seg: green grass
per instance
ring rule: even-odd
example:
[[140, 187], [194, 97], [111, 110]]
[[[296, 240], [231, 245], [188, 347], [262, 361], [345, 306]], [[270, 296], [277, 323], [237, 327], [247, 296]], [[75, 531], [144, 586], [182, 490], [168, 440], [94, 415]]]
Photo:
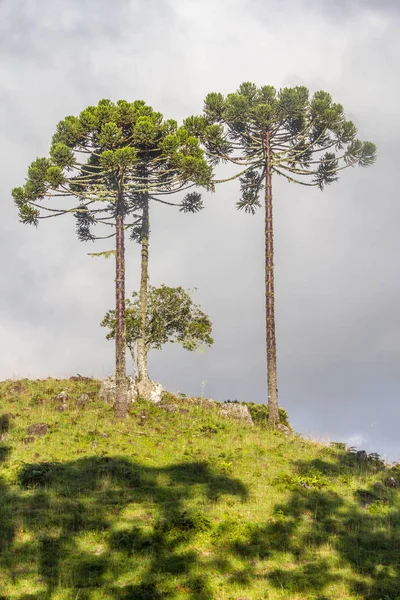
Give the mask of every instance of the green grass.
[[[173, 413], [140, 401], [132, 406], [129, 419], [123, 423], [114, 420], [112, 410], [97, 400], [99, 382], [93, 380], [61, 381], [50, 379], [42, 381], [7, 381], [0, 384], [0, 600], [87, 600], [108, 599], [289, 600], [395, 600], [400, 598], [400, 510], [398, 489], [392, 485], [400, 481], [400, 470], [389, 468], [372, 456], [365, 462], [338, 446], [327, 447], [295, 436], [289, 437], [221, 418], [216, 410], [167, 395], [165, 402], [176, 405]], [[29, 425], [46, 422], [49, 431], [41, 437], [27, 434]], [[55, 396], [64, 389], [70, 397], [67, 410], [60, 413]], [[91, 398], [85, 406], [79, 406], [78, 398], [85, 392]]]

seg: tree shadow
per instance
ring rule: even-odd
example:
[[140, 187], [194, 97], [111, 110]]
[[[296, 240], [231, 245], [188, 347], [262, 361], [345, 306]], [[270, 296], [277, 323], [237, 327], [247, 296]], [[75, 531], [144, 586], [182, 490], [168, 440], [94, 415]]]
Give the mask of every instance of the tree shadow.
[[19, 473], [20, 494], [13, 493], [4, 485], [0, 486], [1, 503], [0, 516], [0, 568], [16, 586], [30, 577], [40, 584], [41, 592], [18, 596], [25, 599], [51, 599], [61, 589], [80, 600], [90, 599], [93, 590], [101, 590], [107, 598], [140, 600], [175, 597], [177, 580], [188, 598], [207, 600], [213, 598], [209, 588], [208, 573], [197, 569], [196, 537], [212, 527], [207, 515], [207, 505], [218, 502], [226, 494], [246, 499], [248, 490], [239, 480], [218, 472], [203, 462], [181, 463], [164, 467], [149, 467], [122, 457], [89, 457], [65, 463], [49, 462], [26, 464]]
[[[290, 489], [290, 495], [287, 502], [278, 504], [274, 507], [273, 515], [266, 524], [253, 526], [246, 537], [242, 537], [231, 544], [229, 552], [247, 562], [245, 579], [249, 584], [252, 579], [261, 577], [276, 589], [285, 590], [288, 596], [300, 594], [320, 600], [331, 598], [328, 588], [331, 584], [342, 582], [347, 588], [347, 592], [365, 600], [398, 600], [400, 596], [400, 511], [399, 498], [400, 474], [397, 469], [386, 469], [375, 455], [367, 458], [341, 452], [332, 460], [295, 461], [293, 478], [285, 480], [282, 486]], [[257, 560], [270, 559], [277, 565], [279, 556], [282, 564], [261, 575], [253, 566]], [[367, 474], [371, 483], [364, 489]], [[350, 489], [343, 493], [343, 485], [347, 485]]]

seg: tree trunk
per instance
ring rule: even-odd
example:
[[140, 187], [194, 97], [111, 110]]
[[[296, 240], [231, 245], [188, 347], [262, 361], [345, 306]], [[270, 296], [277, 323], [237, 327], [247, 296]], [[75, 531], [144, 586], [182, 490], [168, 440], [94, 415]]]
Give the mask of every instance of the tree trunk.
[[265, 200], [265, 281], [266, 303], [266, 340], [267, 362], [268, 396], [269, 418], [269, 424], [270, 428], [275, 429], [279, 422], [276, 354], [275, 315], [274, 280], [274, 266], [273, 221], [272, 198], [272, 180], [271, 157], [270, 134], [268, 131], [265, 136], [266, 152]]
[[146, 197], [143, 208], [142, 234], [141, 247], [141, 276], [139, 298], [139, 307], [141, 323], [140, 328], [140, 336], [137, 342], [137, 354], [138, 376], [139, 381], [148, 381], [147, 356], [146, 340], [147, 332], [147, 309], [148, 287], [148, 271], [149, 249], [149, 199]]
[[134, 344], [129, 346], [129, 350], [131, 355], [133, 370], [134, 378], [136, 378], [137, 372], [137, 365], [135, 353]]
[[124, 232], [124, 217], [122, 211], [116, 215], [116, 329], [115, 333], [116, 351], [116, 400], [114, 408], [116, 418], [125, 418], [128, 412], [128, 408], [126, 382], [126, 338], [125, 315], [125, 255]]

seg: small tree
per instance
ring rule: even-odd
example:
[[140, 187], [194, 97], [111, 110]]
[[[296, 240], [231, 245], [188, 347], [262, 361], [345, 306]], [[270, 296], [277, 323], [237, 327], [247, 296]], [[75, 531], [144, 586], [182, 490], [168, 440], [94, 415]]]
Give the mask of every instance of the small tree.
[[[144, 349], [147, 357], [149, 350], [154, 349], [161, 350], [163, 345], [167, 343], [179, 343], [185, 350], [196, 351], [202, 344], [210, 346], [214, 341], [211, 335], [212, 325], [210, 319], [201, 309], [199, 305], [193, 303], [190, 293], [181, 287], [172, 288], [163, 284], [157, 288], [150, 285], [148, 291], [146, 330]], [[142, 327], [140, 296], [139, 292], [132, 292], [133, 301], [127, 299], [125, 304], [126, 308], [126, 343], [132, 357], [133, 368], [136, 375], [137, 369], [137, 355], [136, 350], [138, 341], [142, 338], [141, 325]], [[114, 339], [116, 334], [116, 317], [115, 310], [111, 310], [106, 313], [101, 325], [110, 329], [106, 339]]]
[[273, 175], [283, 176], [287, 181], [307, 186], [315, 186], [322, 190], [324, 186], [336, 181], [341, 170], [356, 165], [367, 167], [376, 160], [376, 148], [374, 143], [357, 140], [357, 127], [350, 121], [346, 120], [343, 107], [335, 103], [327, 92], [318, 91], [310, 98], [308, 89], [304, 87], [285, 88], [277, 92], [273, 86], [257, 87], [254, 83], [242, 83], [237, 92], [224, 96], [218, 93], [210, 93], [205, 100], [203, 117], [193, 117], [185, 122], [188, 128], [199, 135], [213, 124], [223, 128], [225, 135], [223, 142], [214, 143], [204, 140], [206, 150], [215, 162], [230, 161], [241, 168], [231, 179], [239, 177], [242, 196], [237, 203], [237, 208], [253, 215], [261, 205], [259, 196], [263, 187], [265, 192], [265, 283], [266, 305], [266, 338], [268, 385], [269, 422], [272, 429], [279, 423], [276, 353], [275, 320], [274, 265], [272, 205], [272, 183]]
[[[22, 222], [37, 225], [39, 220], [72, 212], [77, 220], [77, 232], [80, 239], [86, 241], [116, 236], [116, 278], [116, 393], [115, 414], [121, 418], [127, 416], [126, 379], [125, 296], [125, 229], [131, 228], [135, 237], [139, 226], [142, 242], [142, 258], [146, 253], [145, 241], [148, 236], [148, 221], [135, 211], [144, 211], [150, 197], [156, 199], [154, 193], [167, 194], [183, 191], [194, 185], [209, 187], [212, 173], [196, 138], [173, 120], [164, 121], [162, 116], [142, 101], [133, 102], [101, 100], [96, 107], [91, 106], [82, 111], [78, 117], [68, 116], [58, 124], [52, 142], [49, 157], [36, 159], [29, 168], [27, 181], [23, 187], [15, 188], [12, 193]], [[184, 212], [195, 212], [201, 208], [200, 194], [189, 193], [179, 205]], [[43, 198], [50, 198], [56, 202], [63, 197], [73, 197], [79, 204], [66, 209], [42, 205]], [[94, 236], [92, 227], [100, 224], [111, 226], [114, 230], [109, 236]]]

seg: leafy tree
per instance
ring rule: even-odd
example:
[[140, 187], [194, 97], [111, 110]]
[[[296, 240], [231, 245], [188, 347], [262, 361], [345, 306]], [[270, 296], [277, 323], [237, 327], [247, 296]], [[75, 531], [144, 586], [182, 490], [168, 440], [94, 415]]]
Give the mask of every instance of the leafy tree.
[[[125, 230], [130, 229], [133, 237], [142, 242], [142, 269], [141, 308], [144, 325], [147, 291], [148, 227], [148, 203], [150, 199], [167, 204], [160, 196], [183, 191], [195, 185], [210, 187], [212, 169], [205, 159], [198, 140], [174, 120], [163, 120], [163, 116], [141, 101], [130, 103], [124, 100], [114, 103], [109, 100], [101, 100], [97, 106], [89, 106], [77, 116], [68, 116], [57, 125], [48, 157], [36, 159], [29, 168], [25, 185], [12, 191], [21, 222], [37, 225], [40, 219], [72, 213], [76, 217], [78, 237], [84, 242], [115, 236], [116, 276], [116, 375], [117, 395], [115, 407], [116, 416], [123, 418], [127, 415], [126, 380], [125, 285]], [[178, 205], [183, 212], [196, 212], [202, 207], [200, 194], [188, 193]], [[96, 225], [112, 226], [113, 231], [109, 236], [94, 235], [92, 231]], [[65, 197], [71, 197], [78, 203], [68, 208], [59, 208], [56, 203]], [[44, 207], [43, 198], [50, 198], [55, 205]]]
[[219, 93], [211, 93], [205, 98], [204, 113], [201, 117], [192, 117], [186, 121], [186, 127], [201, 136], [201, 132], [213, 125], [223, 128], [224, 136], [218, 135], [217, 141], [204, 140], [206, 150], [214, 162], [230, 161], [241, 168], [231, 179], [238, 177], [242, 194], [237, 204], [237, 208], [253, 215], [261, 205], [260, 194], [264, 188], [265, 204], [265, 278], [266, 300], [266, 347], [267, 351], [269, 422], [272, 429], [279, 423], [276, 354], [275, 319], [273, 224], [272, 203], [272, 185], [273, 175], [283, 176], [287, 181], [307, 186], [315, 186], [322, 190], [324, 186], [337, 181], [340, 170], [357, 165], [364, 167], [370, 166], [376, 159], [376, 148], [373, 143], [359, 141], [355, 124], [346, 119], [342, 105], [335, 103], [326, 91], [318, 91], [311, 98], [307, 87], [284, 88], [278, 92], [273, 86], [258, 87], [251, 82], [241, 84], [237, 92], [225, 96]]
[[[214, 341], [211, 335], [212, 325], [208, 316], [201, 310], [199, 305], [193, 303], [190, 293], [181, 287], [172, 288], [163, 284], [159, 287], [149, 286], [148, 295], [145, 344], [144, 344], [146, 356], [150, 349], [157, 349], [161, 350], [163, 345], [167, 343], [179, 343], [185, 350], [194, 351], [204, 344], [210, 346]], [[142, 321], [141, 316], [140, 296], [139, 292], [132, 292], [133, 301], [126, 299], [126, 344], [131, 353], [134, 371], [136, 372], [137, 360], [135, 349], [142, 335], [141, 330]], [[106, 313], [101, 325], [110, 329], [106, 339], [114, 339], [116, 332], [116, 317], [115, 310], [111, 310]]]

